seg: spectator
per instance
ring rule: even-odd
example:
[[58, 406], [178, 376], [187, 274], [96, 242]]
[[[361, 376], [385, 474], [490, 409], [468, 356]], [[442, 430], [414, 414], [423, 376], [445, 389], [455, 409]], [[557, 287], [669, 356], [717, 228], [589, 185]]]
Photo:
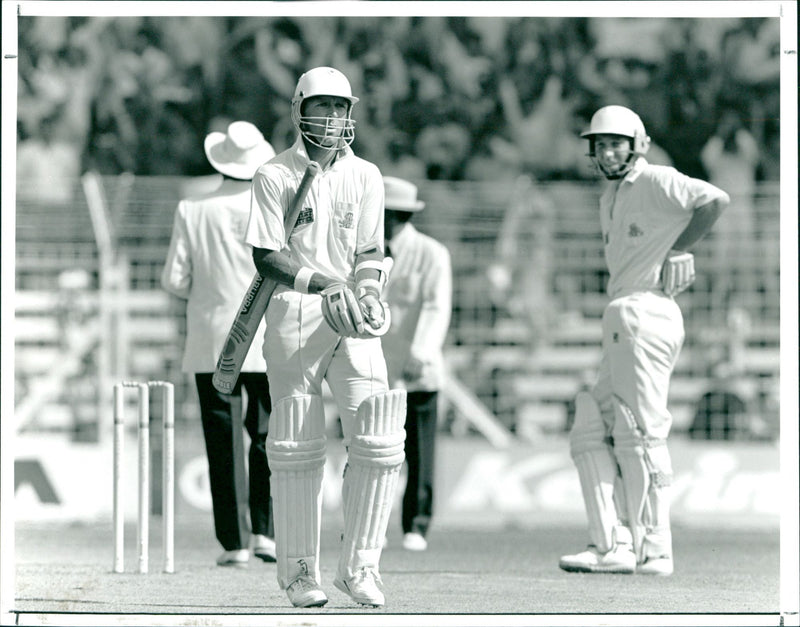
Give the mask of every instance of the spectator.
[[[779, 118], [779, 20], [775, 18], [698, 19], [499, 17], [248, 17], [130, 17], [24, 18], [20, 20], [20, 114], [23, 135], [36, 127], [50, 101], [67, 87], [70, 137], [88, 165], [104, 173], [161, 171], [166, 163], [177, 173], [191, 173], [204, 165], [188, 147], [215, 114], [254, 120], [277, 146], [293, 142], [293, 129], [287, 115], [270, 104], [291, 96], [295, 77], [311, 64], [336, 62], [352, 75], [354, 85], [370, 103], [358, 121], [369, 130], [361, 135], [359, 151], [395, 172], [384, 148], [401, 129], [413, 147], [424, 128], [455, 122], [467, 130], [469, 158], [457, 176], [486, 179], [494, 172], [502, 172], [520, 153], [537, 168], [529, 171], [541, 179], [578, 175], [567, 141], [574, 116], [584, 117], [603, 103], [615, 100], [643, 113], [651, 121], [653, 139], [667, 150], [678, 167], [695, 176], [706, 176], [696, 154], [711, 135], [712, 106], [720, 94], [734, 94], [762, 152], [776, 135], [765, 125]], [[530, 152], [530, 143], [517, 141], [514, 106], [525, 124], [538, 122], [527, 134], [552, 143], [552, 162]], [[178, 131], [184, 139], [170, 148], [150, 141], [157, 135]], [[542, 110], [545, 87], [561, 81], [554, 107]], [[774, 176], [775, 148], [763, 162], [764, 176]], [[443, 111], [443, 103], [463, 115], [457, 120]], [[438, 178], [450, 177], [434, 167]]]
[[546, 80], [542, 94], [527, 116], [523, 113], [516, 84], [507, 78], [500, 80], [500, 97], [505, 115], [506, 139], [499, 135], [493, 138], [489, 142], [495, 158], [509, 165], [519, 164], [525, 172], [531, 173], [538, 178], [548, 178], [555, 173], [573, 171], [579, 168], [578, 161], [585, 152], [573, 133], [573, 103], [563, 99], [561, 79], [552, 75]]
[[60, 136], [59, 114], [57, 109], [53, 114], [49, 115], [41, 120], [37, 134], [20, 142], [17, 153], [17, 200], [34, 202], [54, 207], [68, 207], [74, 196], [74, 189], [80, 175], [80, 154], [77, 146]]
[[739, 113], [734, 108], [724, 108], [718, 126], [701, 151], [701, 160], [709, 176], [709, 182], [729, 192], [731, 203], [728, 209], [718, 221], [711, 239], [713, 254], [715, 279], [712, 286], [712, 310], [722, 311], [727, 309], [734, 294], [752, 294], [757, 292], [755, 269], [757, 265], [755, 216], [753, 203], [756, 186], [756, 173], [760, 158], [757, 142], [745, 126]]
[[522, 175], [514, 183], [509, 207], [504, 216], [495, 247], [495, 261], [487, 268], [487, 277], [490, 285], [489, 294], [497, 308], [524, 322], [528, 330], [531, 349], [537, 349], [546, 343], [548, 333], [555, 318], [551, 290], [553, 250], [552, 245], [556, 211], [546, 191], [536, 186], [530, 177]]
[[460, 180], [464, 178], [464, 170], [470, 155], [471, 140], [469, 130], [464, 126], [455, 122], [448, 122], [440, 125], [434, 124], [425, 127], [417, 138], [416, 145], [416, 152], [424, 163], [426, 176], [431, 180]]
[[673, 50], [668, 57], [666, 73], [667, 93], [665, 108], [668, 132], [662, 134], [662, 145], [675, 161], [675, 167], [689, 176], [697, 178], [706, 178], [707, 174], [702, 164], [700, 156], [704, 143], [713, 131], [713, 127], [700, 101], [701, 97], [695, 84], [697, 74], [692, 63], [694, 59], [689, 54], [689, 50]]
[[88, 399], [93, 397], [95, 390], [89, 383], [94, 377], [94, 347], [98, 341], [98, 336], [92, 331], [96, 328], [95, 319], [96, 312], [92, 300], [92, 280], [89, 272], [82, 268], [72, 268], [59, 272], [55, 311], [59, 334], [60, 354], [55, 367], [66, 380], [62, 385], [63, 395], [72, 416], [75, 440], [98, 442], [99, 432], [97, 415]]

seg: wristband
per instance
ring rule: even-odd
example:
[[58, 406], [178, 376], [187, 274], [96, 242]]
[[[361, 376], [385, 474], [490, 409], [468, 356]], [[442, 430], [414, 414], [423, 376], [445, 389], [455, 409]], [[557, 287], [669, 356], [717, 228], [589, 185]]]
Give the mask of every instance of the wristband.
[[296, 291], [307, 294], [309, 293], [309, 285], [314, 272], [312, 269], [303, 266], [297, 273], [295, 277], [293, 286]]
[[374, 269], [380, 272], [384, 272], [384, 265], [382, 261], [372, 260], [366, 260], [358, 263], [355, 268], [354, 273], [356, 274], [365, 269]]
[[366, 293], [371, 292], [378, 298], [380, 298], [381, 288], [382, 287], [381, 282], [375, 279], [364, 279], [359, 281], [356, 287], [356, 294], [359, 299]]
[[[387, 276], [391, 265], [387, 267], [386, 257], [381, 261], [371, 260], [367, 260], [357, 263], [353, 275], [357, 277], [362, 270], [371, 269], [377, 270], [379, 273], [379, 278], [380, 286], [379, 291], [386, 282]], [[393, 259], [392, 261], [389, 263], [393, 263]]]

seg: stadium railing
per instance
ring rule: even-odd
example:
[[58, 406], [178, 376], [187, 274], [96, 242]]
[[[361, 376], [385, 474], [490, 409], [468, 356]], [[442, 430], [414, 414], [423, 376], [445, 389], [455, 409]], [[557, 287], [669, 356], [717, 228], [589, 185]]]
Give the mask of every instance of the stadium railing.
[[[515, 183], [417, 181], [428, 208], [418, 216], [417, 227], [446, 244], [452, 254], [454, 277], [453, 316], [445, 352], [451, 372], [510, 430], [523, 437], [564, 430], [569, 424], [570, 402], [576, 391], [587, 385], [600, 357], [600, 317], [606, 302], [604, 265], [595, 186], [581, 182], [537, 182], [522, 178]], [[734, 364], [745, 381], [742, 391], [761, 410], [779, 375], [779, 185], [763, 183], [752, 200], [754, 231], [749, 248], [741, 247], [735, 259], [716, 257], [713, 237], [696, 248], [698, 280], [680, 299], [688, 336], [670, 391], [676, 431], [688, 430], [699, 397], [712, 383], [712, 369], [723, 361]], [[198, 417], [192, 382], [179, 372], [183, 328], [183, 303], [160, 290], [159, 281], [178, 199], [191, 190], [193, 180], [177, 177], [103, 177], [118, 248], [127, 261], [126, 314], [128, 329], [124, 345], [117, 346], [125, 376], [167, 379], [176, 382], [176, 418], [190, 420]], [[16, 401], [18, 407], [43, 376], [63, 358], [63, 327], [59, 326], [58, 274], [65, 269], [83, 268], [91, 278], [88, 297], [90, 315], [97, 316], [99, 261], [85, 199], [77, 182], [73, 202], [56, 208], [19, 198], [16, 215]], [[48, 398], [26, 429], [74, 429], [76, 406], [92, 419], [92, 386], [98, 367], [90, 352], [70, 385]], [[505, 293], [493, 286], [487, 270], [494, 264], [505, 265], [512, 283]], [[442, 426], [458, 432], [458, 418], [451, 406]], [[778, 433], [774, 419], [765, 432]], [[74, 396], [77, 389], [84, 390], [76, 405]]]

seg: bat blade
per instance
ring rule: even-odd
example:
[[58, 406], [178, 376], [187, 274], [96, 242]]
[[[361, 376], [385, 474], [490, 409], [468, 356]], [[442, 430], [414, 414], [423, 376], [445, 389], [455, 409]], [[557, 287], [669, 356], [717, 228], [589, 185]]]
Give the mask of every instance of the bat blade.
[[[242, 300], [218, 359], [212, 379], [212, 385], [221, 393], [231, 393], [236, 383], [260, 322], [266, 311], [270, 299], [277, 285], [275, 281], [263, 277], [257, 272]], [[296, 222], [312, 183], [321, 167], [313, 160], [307, 167], [287, 212], [284, 223], [287, 240]]]
[[265, 312], [270, 298], [276, 286], [275, 282], [256, 273], [243, 299], [218, 359], [212, 379], [213, 386], [221, 393], [231, 393], [237, 381], [247, 354], [249, 350], [261, 319]]

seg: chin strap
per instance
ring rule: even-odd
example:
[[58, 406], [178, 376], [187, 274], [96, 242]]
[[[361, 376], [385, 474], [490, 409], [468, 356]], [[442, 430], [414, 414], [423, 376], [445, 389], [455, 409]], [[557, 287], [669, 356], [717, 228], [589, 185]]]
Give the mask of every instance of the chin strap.
[[599, 161], [597, 162], [597, 166], [603, 174], [607, 180], [618, 180], [624, 178], [632, 169], [635, 159], [635, 155], [631, 154], [628, 158], [623, 167], [615, 172], [609, 173], [600, 165]]

